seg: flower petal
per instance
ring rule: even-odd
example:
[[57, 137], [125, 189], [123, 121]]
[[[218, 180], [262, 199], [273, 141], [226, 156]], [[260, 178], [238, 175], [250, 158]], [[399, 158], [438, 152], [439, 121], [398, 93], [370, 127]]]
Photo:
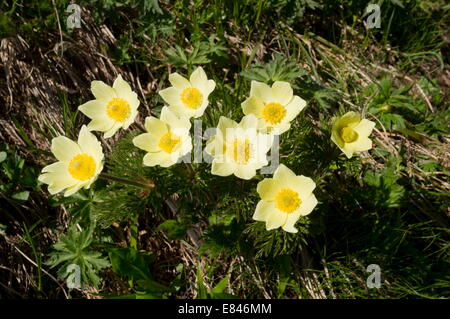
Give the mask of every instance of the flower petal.
[[349, 148], [344, 146], [344, 147], [341, 148], [340, 146], [340, 148], [344, 154], [345, 154], [348, 159], [351, 159], [353, 156], [354, 151], [350, 149]]
[[293, 178], [287, 181], [286, 180], [286, 185], [291, 188], [297, 192], [301, 200], [302, 200], [309, 197], [315, 188], [316, 184], [311, 178], [301, 175]]
[[[206, 94], [204, 95], [209, 95], [212, 91], [213, 92], [216, 86], [216, 84], [214, 80], [208, 80], [205, 86], [205, 90], [207, 91], [203, 92]], [[206, 100], [206, 96], [205, 97]]]
[[119, 74], [113, 84], [113, 88], [114, 88], [117, 94], [117, 96], [119, 96], [123, 97], [128, 96], [133, 92], [130, 86], [127, 82], [123, 80], [122, 76]]
[[152, 153], [148, 153], [144, 156], [143, 160], [143, 164], [147, 166], [154, 166], [158, 165], [165, 164], [170, 161], [171, 161], [171, 155], [162, 151], [160, 152]]
[[179, 74], [177, 73], [173, 73], [169, 75], [169, 81], [172, 85], [174, 87], [178, 89], [179, 90], [183, 90], [186, 88], [187, 88], [191, 87], [191, 83], [185, 78]]
[[111, 87], [101, 81], [92, 81], [91, 84], [91, 90], [96, 99], [105, 100], [109, 100], [117, 96], [115, 90]]
[[180, 147], [179, 152], [180, 157], [181, 157], [192, 151], [193, 146], [190, 134], [183, 136], [182, 139]]
[[359, 137], [355, 142], [351, 143], [346, 143], [344, 147], [345, 148], [353, 152], [360, 152], [370, 150], [372, 147], [372, 140], [366, 137]]
[[342, 116], [335, 119], [333, 125], [332, 130], [337, 132], [339, 134], [340, 131], [343, 127], [348, 126], [355, 126], [361, 121], [360, 116], [360, 114], [352, 111], [346, 113]]
[[168, 157], [163, 161], [159, 164], [160, 166], [166, 168], [171, 166], [177, 163], [177, 162], [179, 158], [176, 153], [171, 153], [173, 154], [168, 155]]
[[156, 152], [160, 151], [160, 149], [158, 145], [159, 144], [159, 140], [155, 138], [152, 134], [148, 133], [143, 133], [133, 138], [133, 144], [137, 147], [148, 152]]
[[264, 103], [259, 97], [255, 96], [251, 96], [245, 100], [241, 105], [243, 112], [245, 115], [254, 114], [256, 117], [261, 118], [262, 116], [262, 110], [264, 106]]
[[62, 179], [55, 181], [48, 186], [48, 190], [51, 195], [58, 193], [67, 188], [68, 188], [72, 187], [78, 183], [79, 182], [73, 179]]
[[331, 138], [331, 142], [332, 141], [342, 150], [343, 146], [344, 148], [345, 143], [341, 138], [339, 134], [336, 130], [332, 130]]
[[293, 233], [297, 233], [299, 231], [294, 227], [300, 216], [301, 216], [299, 212], [298, 211], [287, 215], [286, 223], [283, 225], [282, 226], [283, 230], [284, 230], [287, 232]]
[[67, 182], [67, 181], [75, 183], [76, 181], [68, 172], [67, 167], [67, 163], [66, 165], [65, 164], [66, 168], [65, 170], [61, 170], [57, 172], [52, 172], [44, 173], [38, 176], [38, 181], [39, 181], [45, 184], [51, 185], [55, 183]]
[[237, 166], [234, 173], [236, 177], [238, 177], [245, 180], [248, 180], [252, 178], [256, 175], [256, 169], [254, 165], [237, 165]]
[[188, 108], [180, 104], [176, 104], [168, 106], [169, 109], [178, 116], [181, 117], [186, 117], [190, 118], [192, 117], [196, 117], [198, 109], [195, 110], [195, 109]]
[[105, 103], [104, 103], [99, 100], [91, 100], [79, 106], [78, 109], [79, 110], [84, 114], [90, 118], [93, 119], [99, 118], [104, 119], [108, 119], [106, 112], [106, 107]]
[[281, 183], [286, 183], [287, 180], [295, 179], [296, 175], [293, 171], [288, 168], [283, 164], [280, 164], [274, 173], [273, 178]]
[[272, 90], [267, 84], [252, 80], [251, 85], [250, 96], [255, 96], [262, 100], [265, 103], [273, 101]]
[[206, 109], [209, 103], [207, 100], [204, 100], [201, 107], [197, 109], [194, 110], [194, 115], [191, 117], [198, 118], [202, 116], [203, 116], [204, 112]]
[[266, 221], [269, 216], [274, 212], [275, 208], [273, 204], [273, 203], [264, 200], [260, 200], [257, 205], [254, 213], [252, 217], [252, 218], [257, 221]]
[[268, 214], [266, 222], [266, 230], [270, 230], [278, 228], [286, 223], [287, 217], [288, 214], [280, 211], [278, 209], [274, 209], [270, 214]]
[[362, 119], [359, 123], [359, 124], [354, 127], [353, 129], [358, 133], [360, 137], [367, 137], [371, 134], [373, 129], [375, 126], [375, 122], [366, 119]]
[[190, 77], [190, 82], [193, 87], [198, 88], [206, 88], [207, 77], [202, 67], [197, 67], [196, 70], [193, 71]]
[[163, 108], [160, 115], [160, 120], [166, 123], [170, 126], [171, 130], [177, 129], [180, 130], [185, 130], [189, 131], [191, 124], [188, 118], [186, 117], [180, 117], [175, 114], [169, 107], [163, 107]]
[[218, 124], [217, 129], [220, 130], [224, 137], [226, 137], [227, 129], [230, 128], [236, 128], [238, 125], [235, 121], [223, 116], [222, 115], [219, 119], [219, 123]]
[[122, 123], [120, 122], [115, 122], [111, 128], [103, 134], [104, 138], [109, 138], [113, 136], [122, 126]]
[[317, 204], [318, 202], [314, 194], [311, 194], [309, 197], [302, 201], [302, 202], [298, 210], [298, 211], [301, 216], [305, 216], [311, 213]]
[[225, 163], [217, 162], [215, 159], [212, 164], [211, 171], [212, 174], [220, 176], [228, 176], [234, 173], [236, 166], [234, 163], [228, 163], [230, 162]]
[[51, 150], [52, 152], [59, 161], [69, 161], [76, 155], [81, 153], [81, 150], [78, 144], [64, 136], [60, 136], [55, 138], [52, 140]]
[[182, 103], [180, 99], [180, 90], [174, 87], [170, 87], [168, 88], [167, 88], [158, 92], [165, 102], [171, 106], [174, 105], [179, 105]]
[[215, 152], [216, 142], [216, 138], [215, 136], [211, 136], [206, 143], [206, 145], [204, 149], [204, 152], [212, 156], [214, 156]]
[[64, 194], [64, 197], [67, 197], [72, 195], [77, 192], [77, 191], [83, 187], [83, 183], [78, 183], [68, 188], [67, 189]]
[[42, 173], [59, 173], [66, 172], [67, 170], [67, 163], [61, 162], [56, 162], [46, 166], [42, 169]]
[[49, 185], [48, 189], [51, 194], [55, 194], [58, 193], [64, 189], [72, 186], [79, 182], [79, 181], [73, 178], [69, 173], [67, 167], [67, 163], [59, 162], [50, 165], [44, 168], [43, 171], [49, 171], [39, 175], [38, 180], [41, 182]]
[[90, 155], [94, 157], [98, 166], [101, 161], [102, 161], [104, 157], [101, 144], [94, 135], [90, 132], [89, 131], [85, 125], [83, 125], [80, 131], [78, 139], [78, 144], [80, 147], [81, 151]]
[[89, 122], [87, 126], [88, 130], [93, 131], [95, 131], [104, 132], [109, 130], [114, 126], [115, 122], [116, 121], [106, 118], [104, 119], [93, 119]]
[[297, 96], [294, 96], [292, 100], [289, 104], [285, 106], [286, 110], [286, 115], [284, 119], [282, 120], [289, 122], [293, 120], [303, 109], [306, 105], [306, 101]]
[[293, 90], [291, 86], [288, 82], [280, 81], [275, 81], [272, 86], [272, 90], [273, 102], [277, 102], [281, 104], [282, 105], [287, 105], [292, 100], [293, 96]]
[[252, 130], [256, 131], [258, 120], [255, 115], [251, 114], [244, 116], [239, 124], [239, 127], [246, 131], [248, 130]]
[[135, 122], [135, 119], [138, 113], [137, 110], [132, 110], [130, 116], [123, 122], [122, 126], [124, 129], [128, 129], [129, 126]]
[[274, 135], [280, 135], [290, 129], [291, 126], [289, 122], [285, 123], [282, 122], [271, 128], [269, 132]]
[[257, 154], [258, 152], [260, 156], [261, 154], [263, 158], [266, 159], [266, 154], [271, 148], [273, 144], [274, 140], [274, 135], [270, 134], [263, 134], [259, 133], [257, 136]]
[[168, 128], [166, 123], [165, 123], [159, 119], [152, 116], [148, 117], [146, 117], [145, 121], [145, 125], [144, 125], [147, 131], [152, 134], [158, 139], [162, 136], [168, 132]]
[[257, 191], [261, 199], [265, 200], [266, 201], [273, 201], [280, 190], [282, 185], [280, 182], [271, 178], [266, 178], [257, 184]]

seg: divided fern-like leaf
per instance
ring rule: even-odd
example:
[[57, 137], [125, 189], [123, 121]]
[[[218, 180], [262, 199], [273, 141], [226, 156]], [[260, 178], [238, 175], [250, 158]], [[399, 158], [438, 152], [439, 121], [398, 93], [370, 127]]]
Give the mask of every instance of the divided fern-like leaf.
[[92, 241], [92, 237], [95, 225], [91, 224], [89, 228], [83, 231], [77, 231], [76, 227], [72, 226], [65, 235], [62, 235], [60, 241], [53, 245], [54, 250], [49, 255], [50, 258], [44, 263], [52, 268], [59, 266], [58, 273], [59, 278], [64, 279], [71, 275], [71, 270], [74, 270], [74, 265], [79, 267], [80, 283], [82, 287], [89, 285], [98, 286], [100, 282], [100, 278], [97, 273], [110, 265], [107, 259], [103, 257], [101, 253], [90, 248]]

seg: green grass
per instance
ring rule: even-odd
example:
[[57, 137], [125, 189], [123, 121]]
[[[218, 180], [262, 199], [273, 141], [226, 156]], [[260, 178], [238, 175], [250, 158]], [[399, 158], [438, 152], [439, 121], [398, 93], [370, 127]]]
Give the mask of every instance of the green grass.
[[[450, 150], [448, 70], [449, 64], [448, 26], [449, 6], [443, 1], [383, 1], [381, 5], [381, 29], [366, 29], [364, 13], [366, 3], [355, 1], [296, 1], [286, 0], [178, 1], [80, 1], [83, 22], [81, 30], [68, 30], [65, 26], [67, 1], [39, 1], [29, 4], [21, 0], [0, 4], [0, 34], [10, 46], [0, 82], [0, 102], [6, 107], [0, 111], [2, 144], [0, 150], [0, 268], [1, 298], [85, 298], [96, 294], [108, 298], [446, 298], [450, 296], [449, 264]], [[289, 81], [297, 94], [309, 103], [280, 140], [280, 161], [298, 174], [309, 176], [318, 184], [315, 193], [320, 203], [313, 212], [297, 222], [298, 234], [290, 234], [280, 230], [266, 231], [263, 223], [251, 220], [258, 199], [256, 184], [266, 176], [260, 174], [248, 181], [211, 175], [209, 163], [179, 164], [166, 169], [141, 166], [143, 153], [132, 145], [132, 138], [143, 131], [144, 117], [159, 114], [164, 102], [156, 92], [168, 86], [168, 74], [175, 71], [187, 75], [200, 65], [217, 84], [203, 119], [203, 129], [216, 126], [221, 115], [239, 121], [243, 115], [240, 104], [248, 96], [251, 79], [270, 83], [277, 80]], [[105, 173], [114, 178], [99, 179], [91, 189], [79, 191], [74, 197], [52, 196], [36, 179], [42, 168], [54, 160], [50, 152], [50, 139], [60, 134], [75, 138], [80, 127], [89, 120], [77, 111], [78, 105], [92, 98], [89, 88], [91, 80], [102, 80], [110, 84], [120, 72], [138, 94], [141, 103], [138, 121], [116, 138], [103, 140], [106, 157]], [[333, 116], [356, 110], [378, 124], [373, 135], [374, 149], [348, 161], [329, 140]], [[83, 289], [69, 289], [65, 281], [69, 264], [77, 264], [82, 272]], [[381, 289], [369, 289], [366, 284], [368, 265], [377, 263], [381, 269]], [[120, 183], [122, 179], [133, 181], [134, 185]]]

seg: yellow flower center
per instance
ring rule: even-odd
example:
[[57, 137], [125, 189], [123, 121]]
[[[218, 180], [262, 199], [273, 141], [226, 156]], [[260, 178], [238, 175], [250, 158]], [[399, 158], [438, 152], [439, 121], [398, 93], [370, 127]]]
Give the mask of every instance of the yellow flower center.
[[297, 210], [301, 204], [302, 202], [298, 195], [298, 193], [290, 189], [281, 189], [278, 193], [275, 198], [275, 203], [277, 208], [282, 211], [286, 213], [291, 213]]
[[174, 149], [180, 142], [180, 138], [169, 131], [164, 135], [161, 138], [159, 143], [159, 147], [164, 151], [167, 153], [172, 153]]
[[262, 110], [262, 115], [264, 119], [268, 122], [272, 124], [276, 124], [281, 122], [285, 116], [286, 114], [286, 109], [279, 103], [273, 102], [271, 102], [266, 104]]
[[112, 119], [118, 122], [123, 122], [130, 116], [131, 110], [129, 103], [123, 99], [119, 98], [113, 98], [108, 102], [107, 107], [107, 115]]
[[236, 139], [231, 143], [231, 147], [229, 147], [230, 156], [234, 159], [234, 161], [240, 164], [246, 164], [249, 162], [251, 155], [251, 145], [249, 139], [241, 140]]
[[196, 109], [200, 107], [203, 101], [203, 96], [198, 89], [194, 88], [188, 88], [184, 89], [180, 96], [181, 100], [185, 106], [192, 109]]
[[85, 153], [79, 154], [73, 157], [70, 161], [68, 166], [68, 170], [72, 177], [78, 180], [83, 181], [91, 178], [94, 176], [96, 169], [96, 165], [95, 161], [93, 157]]
[[350, 143], [355, 142], [358, 138], [358, 133], [353, 130], [353, 129], [349, 127], [345, 127], [341, 129], [340, 133], [342, 140], [346, 143]]

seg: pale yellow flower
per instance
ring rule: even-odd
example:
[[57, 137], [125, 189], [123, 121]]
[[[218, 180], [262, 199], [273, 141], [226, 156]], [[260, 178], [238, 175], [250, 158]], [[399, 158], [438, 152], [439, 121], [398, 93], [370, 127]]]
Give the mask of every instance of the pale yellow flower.
[[290, 123], [300, 112], [306, 105], [306, 101], [297, 96], [293, 96], [293, 90], [288, 82], [279, 81], [275, 81], [271, 87], [264, 83], [252, 81], [251, 84], [250, 96], [241, 104], [244, 114], [254, 114], [258, 119], [258, 128], [278, 135], [286, 131], [290, 128]]
[[180, 116], [184, 116], [197, 118], [202, 116], [209, 102], [208, 100], [209, 94], [215, 89], [215, 82], [208, 79], [202, 67], [198, 67], [191, 75], [189, 81], [185, 78], [177, 73], [173, 73], [169, 75], [169, 80], [172, 86], [159, 92], [160, 96], [166, 101], [171, 109]]
[[375, 126], [375, 123], [366, 119], [362, 119], [358, 113], [353, 112], [349, 112], [340, 117], [339, 117], [334, 121], [332, 129], [331, 139], [345, 154], [347, 158], [351, 158], [354, 152], [366, 151], [372, 148], [372, 142], [369, 136]]
[[261, 199], [258, 203], [252, 219], [266, 222], [266, 229], [269, 230], [275, 229], [280, 227], [287, 232], [296, 233], [295, 224], [300, 217], [310, 214], [318, 202], [314, 194], [312, 193], [316, 186], [312, 179], [302, 175], [298, 176], [281, 163], [271, 178], [266, 178], [257, 184], [257, 191]]
[[240, 178], [248, 180], [256, 175], [256, 170], [264, 166], [268, 165], [266, 154], [271, 147], [273, 142], [273, 135], [269, 134], [258, 133], [257, 128], [257, 118], [253, 115], [249, 115], [242, 118], [239, 124], [232, 120], [222, 116], [219, 121], [216, 133], [208, 142], [205, 151], [209, 154], [214, 157], [212, 164], [212, 174], [223, 176], [234, 175]]
[[64, 196], [69, 196], [73, 194], [83, 187], [87, 189], [97, 178], [103, 168], [103, 159], [104, 157], [101, 144], [93, 134], [89, 132], [86, 126], [83, 126], [80, 131], [77, 143], [63, 136], [56, 137], [52, 140], [51, 151], [59, 161], [43, 168], [42, 173], [37, 179], [43, 183], [48, 184], [48, 191], [52, 194], [58, 193], [65, 189]]
[[148, 132], [137, 136], [132, 140], [135, 146], [148, 152], [143, 159], [144, 166], [154, 166], [159, 165], [163, 167], [168, 167], [176, 163], [178, 159], [191, 151], [192, 147], [191, 137], [189, 132], [191, 125], [188, 117], [180, 118], [167, 107], [163, 107], [161, 112], [160, 119], [153, 117], [147, 117], [145, 120], [145, 127]]
[[114, 135], [120, 128], [127, 129], [133, 123], [138, 112], [137, 110], [140, 103], [135, 92], [132, 91], [128, 83], [122, 79], [120, 74], [111, 87], [101, 81], [91, 81], [91, 90], [95, 99], [77, 107], [80, 111], [92, 120], [87, 126], [89, 130], [104, 132], [104, 137], [108, 138]]

